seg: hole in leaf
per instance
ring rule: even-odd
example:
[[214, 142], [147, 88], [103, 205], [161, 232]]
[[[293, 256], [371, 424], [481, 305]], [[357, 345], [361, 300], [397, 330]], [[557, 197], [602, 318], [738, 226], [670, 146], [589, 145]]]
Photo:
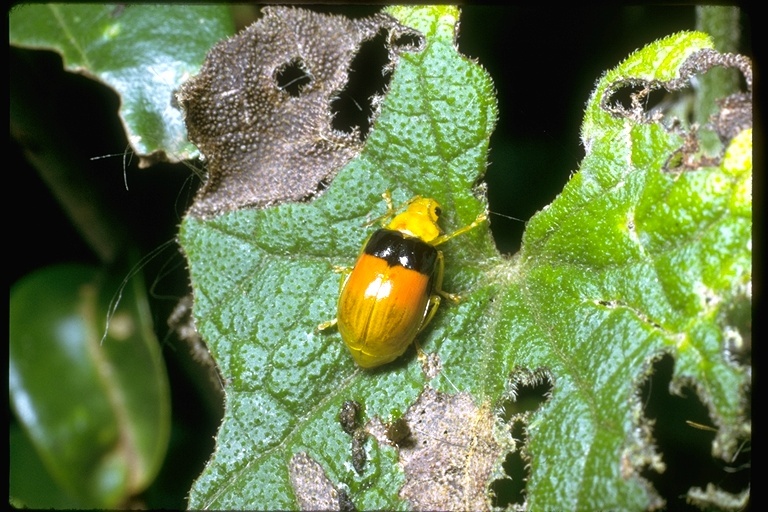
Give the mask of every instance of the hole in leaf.
[[[677, 92], [671, 92], [659, 87], [652, 87], [644, 83], [634, 83], [628, 82], [618, 86], [609, 96], [605, 104], [610, 105], [609, 110], [618, 115], [630, 116], [638, 120], [650, 120], [657, 116], [661, 116], [673, 105], [679, 104], [683, 93]], [[692, 123], [692, 118], [680, 119], [688, 124]], [[691, 115], [690, 108], [686, 115]], [[681, 112], [677, 112], [678, 118]]]
[[718, 315], [718, 323], [725, 339], [724, 346], [725, 356], [731, 361], [742, 366], [746, 367], [752, 364], [751, 356], [752, 322], [752, 310], [751, 285], [740, 289], [726, 308]]
[[306, 68], [305, 64], [302, 59], [296, 58], [279, 68], [276, 73], [275, 79], [278, 88], [286, 92], [293, 97], [299, 97], [303, 88], [307, 85], [312, 82], [312, 76]]
[[652, 376], [640, 386], [641, 397], [646, 397], [645, 415], [653, 421], [653, 437], [666, 465], [666, 470], [661, 474], [649, 469], [641, 471], [641, 475], [650, 481], [665, 501], [669, 510], [701, 510], [686, 502], [686, 495], [689, 489], [695, 487], [706, 489], [709, 482], [722, 490], [735, 495], [749, 487], [751, 474], [749, 448], [745, 445], [730, 464], [712, 457], [711, 453], [715, 430], [706, 408], [692, 389], [686, 388], [686, 396], [677, 396], [668, 391], [673, 372], [674, 359], [667, 354], [654, 364]]
[[[689, 130], [681, 162], [673, 161], [666, 165], [668, 169], [681, 170], [719, 164], [714, 158], [722, 152], [722, 146], [743, 130], [752, 126], [752, 65], [749, 59], [741, 55], [720, 53], [709, 48], [692, 54], [681, 67], [679, 78], [662, 82], [631, 79], [617, 81], [603, 98], [602, 107], [615, 116], [621, 116], [639, 123], [662, 122], [671, 130], [680, 133]], [[723, 98], [712, 98], [716, 103], [694, 107], [695, 84], [706, 84], [707, 81], [733, 85], [734, 91], [737, 86], [746, 92], [735, 93]], [[702, 144], [702, 161], [698, 162], [689, 155], [699, 152], [699, 139]], [[696, 110], [702, 115], [695, 118]]]
[[390, 43], [393, 49], [397, 53], [421, 51], [424, 47], [425, 42], [423, 36], [417, 33], [411, 32], [400, 32], [390, 39]]
[[542, 404], [548, 400], [552, 392], [553, 382], [548, 371], [543, 369], [531, 370], [523, 368], [517, 368], [510, 377], [508, 382], [506, 396], [499, 405], [498, 414], [503, 421], [510, 423], [510, 434], [516, 441], [517, 450], [508, 453], [502, 466], [507, 476], [494, 480], [489, 486], [493, 507], [507, 508], [511, 504], [523, 505], [526, 484], [529, 474], [527, 466], [528, 462], [521, 453], [527, 438], [525, 425], [532, 412], [540, 408]]
[[[469, 393], [463, 392], [453, 395], [445, 394], [427, 386], [422, 392], [417, 401], [411, 405], [403, 416], [410, 432], [409, 444], [398, 444], [399, 463], [404, 472], [405, 482], [399, 494], [414, 510], [479, 510], [487, 508], [488, 482], [494, 469], [494, 464], [506, 452], [495, 439], [494, 426], [497, 420], [486, 402], [479, 408]], [[387, 445], [392, 442], [387, 438]]]
[[[508, 453], [502, 466], [507, 477], [494, 480], [489, 486], [492, 498], [492, 506], [502, 508], [506, 508], [510, 505], [514, 504], [523, 505], [525, 486], [529, 476], [526, 462], [522, 458], [519, 447], [517, 451]], [[515, 422], [512, 428], [512, 436], [518, 440], [518, 447], [522, 446], [526, 439], [525, 430], [521, 422]]]
[[538, 370], [532, 371], [525, 369], [517, 369], [510, 378], [507, 395], [500, 405], [500, 416], [503, 421], [507, 422], [522, 414], [536, 410], [549, 398], [553, 385], [548, 374], [545, 370]]
[[383, 95], [386, 90], [391, 75], [382, 73], [384, 69], [389, 63], [389, 55], [385, 45], [386, 39], [386, 31], [380, 31], [375, 37], [361, 45], [360, 49], [350, 65], [349, 76], [346, 86], [331, 104], [333, 118], [332, 127], [342, 132], [351, 133], [358, 127], [361, 138], [365, 139], [370, 129], [370, 124], [374, 114], [373, 98]]
[[355, 510], [354, 506], [345, 490], [336, 486], [326, 473], [322, 465], [305, 452], [300, 452], [293, 455], [288, 466], [290, 482], [300, 510]]

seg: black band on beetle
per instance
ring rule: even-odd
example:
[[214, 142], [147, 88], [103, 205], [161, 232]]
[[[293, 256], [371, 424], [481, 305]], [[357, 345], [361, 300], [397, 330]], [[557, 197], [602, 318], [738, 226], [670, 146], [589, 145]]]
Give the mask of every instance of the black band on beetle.
[[437, 256], [437, 249], [433, 246], [416, 237], [411, 237], [395, 230], [379, 229], [370, 238], [365, 248], [364, 252], [369, 255], [383, 259], [391, 266], [399, 265], [426, 275], [430, 276], [435, 267]]

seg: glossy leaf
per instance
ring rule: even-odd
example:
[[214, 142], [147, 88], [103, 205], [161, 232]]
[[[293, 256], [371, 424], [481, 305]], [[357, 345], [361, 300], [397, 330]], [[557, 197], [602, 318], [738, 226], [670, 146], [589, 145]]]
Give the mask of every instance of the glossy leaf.
[[9, 435], [10, 456], [9, 461], [9, 501], [12, 506], [18, 509], [24, 508], [39, 509], [53, 508], [58, 509], [76, 509], [82, 507], [82, 502], [73, 498], [52, 479], [34, 447], [29, 439], [17, 423], [11, 423]]
[[[61, 265], [43, 269], [27, 276], [13, 286], [11, 292], [9, 370], [10, 401], [19, 420], [52, 478], [81, 507], [124, 507], [130, 498], [143, 490], [154, 480], [167, 450], [170, 422], [169, 389], [164, 365], [152, 327], [141, 281], [138, 277], [129, 282], [120, 304], [110, 322], [106, 338], [102, 340], [109, 303], [119, 285], [91, 267], [79, 265]], [[55, 507], [62, 504], [29, 502], [26, 506]], [[19, 466], [10, 468], [18, 480], [24, 477]]]
[[11, 44], [22, 47], [53, 50], [61, 54], [66, 69], [82, 73], [101, 81], [115, 90], [121, 97], [120, 115], [133, 151], [142, 158], [178, 161], [195, 157], [198, 151], [187, 139], [182, 114], [176, 106], [175, 91], [189, 76], [197, 71], [211, 45], [234, 31], [227, 6], [156, 5], [148, 6], [88, 4], [55, 4], [29, 4], [16, 6], [10, 13], [9, 34]]

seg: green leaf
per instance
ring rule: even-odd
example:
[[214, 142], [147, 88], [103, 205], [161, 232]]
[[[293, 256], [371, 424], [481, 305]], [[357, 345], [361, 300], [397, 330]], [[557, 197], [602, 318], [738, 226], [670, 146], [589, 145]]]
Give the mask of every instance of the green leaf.
[[[471, 194], [471, 187], [485, 169], [488, 140], [497, 114], [491, 81], [483, 69], [457, 53], [452, 39], [458, 14], [454, 8], [405, 8], [392, 10], [402, 23], [422, 31], [428, 41], [424, 52], [402, 54], [380, 114], [362, 155], [342, 170], [322, 197], [310, 204], [285, 204], [270, 210], [245, 210], [205, 220], [186, 217], [179, 237], [188, 257], [195, 294], [195, 317], [226, 382], [227, 406], [215, 455], [190, 493], [191, 508], [297, 508], [295, 493], [289, 482], [289, 462], [294, 455], [305, 450], [322, 465], [332, 482], [343, 482], [358, 509], [403, 507], [397, 493], [403, 481], [393, 449], [367, 441], [368, 462], [361, 476], [351, 466], [350, 438], [340, 427], [336, 417], [343, 401], [353, 399], [365, 404], [365, 418], [388, 417], [393, 410], [406, 411], [427, 382], [412, 353], [384, 371], [364, 372], [356, 368], [337, 333], [319, 333], [316, 325], [334, 316], [339, 279], [333, 265], [351, 265], [371, 228], [363, 225], [386, 211], [380, 193], [391, 189], [397, 204], [420, 192], [437, 198], [445, 208], [447, 230], [470, 223], [482, 209], [482, 203]], [[445, 288], [465, 292], [482, 276], [478, 267], [457, 264], [461, 261], [481, 261], [495, 254], [489, 235], [477, 230], [462, 237], [473, 242], [451, 251], [447, 264]], [[464, 303], [437, 319], [429, 335], [419, 341], [433, 351], [438, 340], [461, 338], [457, 333], [476, 322], [480, 298], [468, 295]], [[450, 373], [458, 380], [470, 376]]]
[[60, 509], [75, 509], [80, 508], [84, 505], [79, 501], [71, 498], [51, 477], [31, 442], [17, 423], [12, 422], [10, 426], [9, 441], [10, 448], [9, 495], [10, 504], [16, 508], [45, 509], [49, 508]]
[[120, 95], [121, 105], [119, 113], [134, 151], [142, 158], [180, 160], [192, 159], [197, 155], [197, 149], [188, 142], [182, 114], [175, 106], [175, 90], [192, 74], [196, 73], [211, 45], [234, 32], [228, 7], [222, 6], [183, 6], [163, 5], [145, 6], [69, 4], [29, 4], [15, 7], [10, 13], [9, 36], [11, 44], [23, 47], [54, 50], [61, 54], [66, 69], [86, 74], [110, 86]]
[[[616, 81], [632, 78], [663, 81], [676, 78], [684, 59], [710, 44], [705, 35], [685, 32], [651, 45], [602, 78], [587, 106], [583, 132], [587, 153], [580, 170], [552, 204], [529, 221], [521, 251], [514, 259], [498, 255], [485, 228], [478, 228], [441, 246], [446, 258], [445, 289], [462, 295], [460, 304], [444, 304], [418, 342], [426, 357], [412, 349], [396, 362], [368, 372], [356, 367], [336, 332], [318, 332], [316, 325], [333, 317], [340, 279], [333, 266], [351, 265], [372, 227], [366, 223], [385, 212], [380, 193], [390, 189], [398, 203], [418, 194], [434, 197], [444, 206], [447, 233], [470, 223], [485, 206], [471, 191], [486, 167], [488, 142], [497, 114], [492, 82], [481, 67], [457, 53], [454, 39], [459, 10], [445, 7], [397, 7], [386, 11], [427, 38], [424, 51], [401, 55], [380, 112], [361, 155], [340, 171], [326, 192], [310, 204], [285, 204], [265, 210], [242, 210], [206, 219], [186, 217], [179, 238], [188, 258], [195, 299], [195, 318], [226, 383], [226, 413], [217, 438], [217, 449], [190, 493], [190, 508], [290, 509], [312, 505], [341, 509], [348, 499], [359, 509], [448, 508], [487, 509], [490, 481], [502, 477], [506, 453], [520, 450], [530, 467], [525, 496], [531, 509], [641, 509], [660, 504], [641, 471], [660, 468], [637, 392], [653, 361], [666, 352], [677, 359], [673, 387], [693, 386], [719, 428], [717, 456], [732, 453], [744, 432], [745, 390], [750, 370], [728, 359], [725, 337], [749, 333], [728, 311], [750, 300], [751, 161], [743, 157], [752, 140], [741, 140], [732, 162], [680, 173], [667, 172], [663, 166], [684, 140], [655, 122], [643, 122], [606, 113], [600, 102]], [[503, 416], [492, 413], [515, 401], [519, 387], [543, 380], [551, 386], [547, 401], [532, 411]], [[350, 399], [360, 404], [360, 427], [370, 436], [356, 441], [339, 422], [339, 412]], [[396, 442], [387, 432], [399, 417], [410, 428], [411, 437]], [[528, 441], [524, 446], [510, 435], [513, 424], [522, 424]]]
[[[635, 433], [642, 410], [636, 387], [651, 361], [666, 352], [677, 360], [671, 389], [678, 392], [686, 385], [694, 389], [719, 429], [712, 455], [729, 458], [747, 433], [745, 389], [751, 372], [729, 358], [727, 340], [730, 331], [749, 335], [750, 326], [724, 319], [732, 305], [751, 301], [751, 160], [678, 172], [665, 171], [666, 161], [685, 143], [682, 136], [656, 122], [641, 122], [609, 114], [600, 105], [615, 81], [671, 81], [687, 58], [711, 43], [702, 33], [680, 33], [654, 43], [636, 53], [601, 79], [587, 106], [582, 132], [587, 153], [578, 172], [553, 204], [529, 221], [520, 255], [523, 289], [512, 288], [503, 300], [501, 318], [516, 318], [516, 332], [500, 360], [529, 368], [546, 368], [555, 381], [553, 396], [528, 427], [531, 473], [526, 493], [534, 510], [564, 506], [587, 509], [647, 508], [656, 498], [637, 473], [645, 466], [659, 467], [650, 440]], [[751, 135], [746, 143], [751, 154]]]
[[[43, 269], [27, 276], [13, 286], [11, 292], [9, 366], [10, 400], [18, 418], [53, 480], [81, 507], [124, 507], [129, 498], [142, 491], [152, 482], [164, 459], [169, 437], [170, 409], [168, 382], [157, 339], [154, 335], [141, 279], [135, 277], [127, 283], [123, 298], [111, 319], [106, 337], [102, 340], [109, 302], [119, 284], [90, 267], [79, 265], [60, 265]], [[29, 506], [44, 508], [60, 506], [58, 501], [42, 503], [24, 500], [47, 499], [38, 494], [15, 497]], [[35, 477], [25, 473], [22, 465], [10, 468], [17, 481]]]

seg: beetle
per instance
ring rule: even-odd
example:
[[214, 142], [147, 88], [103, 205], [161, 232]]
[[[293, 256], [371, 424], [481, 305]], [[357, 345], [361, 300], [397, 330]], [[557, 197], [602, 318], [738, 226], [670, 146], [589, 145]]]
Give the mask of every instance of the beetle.
[[340, 290], [336, 319], [319, 325], [320, 330], [336, 325], [355, 362], [362, 368], [373, 368], [390, 362], [402, 355], [433, 318], [443, 298], [458, 302], [458, 297], [442, 290], [444, 267], [443, 252], [436, 248], [447, 241], [472, 229], [487, 220], [487, 213], [482, 213], [470, 224], [450, 234], [445, 234], [438, 223], [441, 212], [441, 205], [435, 199], [416, 196], [407, 202], [403, 212], [395, 215], [389, 193], [383, 193], [389, 212], [383, 216], [391, 219], [384, 227], [374, 232], [366, 241], [353, 268], [345, 271]]

